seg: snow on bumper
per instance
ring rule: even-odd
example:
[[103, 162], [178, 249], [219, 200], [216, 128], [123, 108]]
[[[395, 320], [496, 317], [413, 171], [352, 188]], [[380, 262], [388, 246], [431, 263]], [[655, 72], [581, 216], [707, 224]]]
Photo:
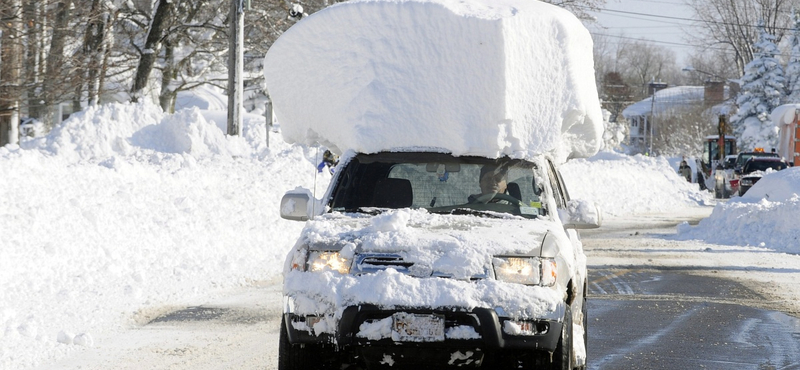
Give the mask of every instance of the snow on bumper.
[[339, 319], [345, 307], [363, 305], [373, 305], [386, 308], [403, 307], [452, 308], [470, 309], [475, 308], [489, 308], [497, 310], [504, 316], [519, 318], [539, 318], [560, 319], [564, 312], [558, 309], [563, 298], [558, 289], [507, 283], [491, 279], [468, 281], [443, 278], [418, 278], [400, 273], [391, 269], [359, 276], [339, 274], [334, 272], [313, 273], [309, 272], [292, 271], [285, 276], [284, 291], [287, 295], [286, 312], [301, 315], [332, 315]]
[[[356, 276], [332, 272], [316, 273], [293, 271], [285, 276], [285, 312], [292, 343], [330, 341], [343, 345], [359, 342], [386, 340], [400, 342], [480, 341], [489, 347], [504, 348], [548, 347], [557, 341], [565, 309], [562, 295], [552, 288], [507, 283], [490, 279], [467, 281], [443, 278], [416, 278], [391, 269], [371, 274]], [[405, 328], [412, 328], [404, 334], [394, 326], [400, 317]], [[539, 330], [538, 334], [519, 329], [521, 325]]]

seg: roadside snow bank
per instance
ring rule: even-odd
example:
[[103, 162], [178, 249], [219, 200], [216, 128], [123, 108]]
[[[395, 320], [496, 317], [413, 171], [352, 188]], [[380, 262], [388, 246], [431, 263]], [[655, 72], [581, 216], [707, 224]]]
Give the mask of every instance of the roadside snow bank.
[[[285, 144], [276, 134], [270, 148], [265, 148], [265, 126], [262, 116], [246, 116], [243, 137], [227, 138], [213, 120], [226, 115], [192, 109], [165, 116], [157, 106], [146, 104], [113, 104], [87, 109], [68, 120], [44, 137], [0, 148], [0, 224], [5, 232], [0, 239], [0, 369], [20, 369], [45, 364], [86, 346], [101, 345], [110, 331], [146, 322], [169, 307], [198, 304], [223, 289], [279, 276], [287, 251], [295, 241], [303, 223], [280, 220], [278, 208], [282, 193], [298, 185], [313, 188], [316, 151]], [[323, 188], [330, 176], [323, 172], [317, 181]]]
[[570, 157], [586, 157], [596, 153], [602, 142], [603, 122], [595, 84], [591, 37], [579, 20], [566, 10], [543, 2], [523, 0], [364, 0], [340, 3], [313, 14], [288, 30], [271, 47], [265, 59], [265, 77], [286, 141], [312, 145], [318, 142], [340, 153], [348, 149], [368, 153], [408, 147], [443, 148], [456, 155], [501, 156], [525, 156], [551, 152], [560, 163]]
[[571, 197], [595, 202], [606, 216], [620, 216], [642, 213], [668, 212], [690, 207], [712, 205], [712, 198], [709, 192], [699, 190], [699, 185], [690, 183], [677, 174], [665, 157], [629, 156], [612, 152], [602, 152], [590, 158], [570, 160], [560, 168]]
[[800, 168], [791, 168], [767, 174], [742, 197], [731, 198], [727, 203], [718, 203], [711, 215], [693, 227], [686, 224], [680, 225], [678, 229], [678, 237], [684, 240], [697, 239], [716, 244], [741, 245], [758, 246], [781, 252], [792, 253], [800, 253], [800, 230], [797, 223], [800, 212]]

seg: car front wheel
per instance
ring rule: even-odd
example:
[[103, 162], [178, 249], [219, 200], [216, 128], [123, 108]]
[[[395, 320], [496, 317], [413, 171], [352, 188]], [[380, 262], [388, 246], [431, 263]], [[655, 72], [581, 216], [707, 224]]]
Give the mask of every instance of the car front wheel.
[[566, 308], [561, 335], [557, 346], [551, 357], [551, 361], [546, 368], [550, 370], [573, 370], [572, 357], [572, 324], [573, 322], [571, 308], [568, 304]]
[[335, 355], [333, 347], [319, 344], [292, 345], [289, 341], [286, 323], [282, 318], [279, 341], [279, 347], [278, 370], [318, 370], [316, 369], [339, 368], [334, 365], [334, 361], [325, 361], [332, 359]]

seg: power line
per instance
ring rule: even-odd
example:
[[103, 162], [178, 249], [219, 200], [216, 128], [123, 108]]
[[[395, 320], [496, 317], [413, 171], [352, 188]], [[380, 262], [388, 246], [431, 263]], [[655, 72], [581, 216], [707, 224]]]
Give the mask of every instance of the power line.
[[[743, 27], [758, 27], [757, 25], [745, 24], [721, 21], [705, 20], [690, 18], [669, 16], [635, 12], [607, 9], [600, 9], [599, 12], [607, 12], [624, 14], [642, 16], [656, 18], [677, 20], [693, 22], [694, 23], [715, 24], [719, 25]], [[794, 28], [778, 27], [770, 27], [773, 29], [778, 30], [790, 31]], [[591, 8], [579, 5], [574, 5], [577, 7], [581, 7], [588, 10]], [[638, 19], [633, 17], [629, 18]]]
[[[650, 42], [660, 44], [664, 44], [681, 47], [691, 47], [693, 48], [698, 46], [696, 45], [664, 41], [661, 41], [646, 39], [630, 37], [593, 32], [589, 31], [593, 35], [615, 38], [629, 40]], [[707, 47], [710, 49], [714, 49], [722, 51], [729, 52], [730, 50], [724, 48], [718, 47]]]
[[[604, 34], [590, 31], [591, 35], [601, 36], [615, 38], [628, 40], [648, 42], [659, 44], [666, 44], [679, 47], [700, 47], [699, 45], [695, 45], [682, 43], [678, 43], [665, 41], [660, 41], [648, 39], [629, 37], [617, 35]], [[732, 53], [735, 51], [722, 47], [708, 46], [704, 48], [707, 50], [711, 49], [727, 53]], [[790, 52], [781, 52], [775, 55], [776, 57], [779, 56], [788, 58], [796, 56]]]

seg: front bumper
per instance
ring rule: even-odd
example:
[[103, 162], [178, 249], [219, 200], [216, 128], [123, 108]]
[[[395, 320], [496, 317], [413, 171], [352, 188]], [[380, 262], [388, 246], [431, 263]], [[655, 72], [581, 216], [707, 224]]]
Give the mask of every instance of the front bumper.
[[[542, 319], [524, 321], [537, 330], [528, 331], [523, 334], [511, 334], [507, 328], [510, 323], [511, 318], [499, 316], [495, 310], [486, 308], [477, 308], [470, 310], [427, 310], [416, 308], [386, 310], [373, 305], [345, 307], [334, 332], [314, 333], [306, 323], [307, 317], [286, 313], [285, 318], [289, 342], [293, 344], [312, 343], [335, 343], [340, 350], [357, 347], [362, 349], [394, 347], [399, 346], [421, 348], [459, 348], [488, 351], [511, 349], [516, 350], [534, 350], [551, 352], [555, 350], [564, 324], [559, 320]], [[422, 314], [433, 314], [443, 316], [446, 329], [457, 328], [471, 328], [476, 335], [465, 337], [446, 337], [442, 340], [434, 341], [396, 341], [390, 337], [378, 339], [368, 339], [358, 335], [362, 324], [390, 318], [397, 313]], [[564, 307], [559, 307], [559, 311], [563, 313]]]

